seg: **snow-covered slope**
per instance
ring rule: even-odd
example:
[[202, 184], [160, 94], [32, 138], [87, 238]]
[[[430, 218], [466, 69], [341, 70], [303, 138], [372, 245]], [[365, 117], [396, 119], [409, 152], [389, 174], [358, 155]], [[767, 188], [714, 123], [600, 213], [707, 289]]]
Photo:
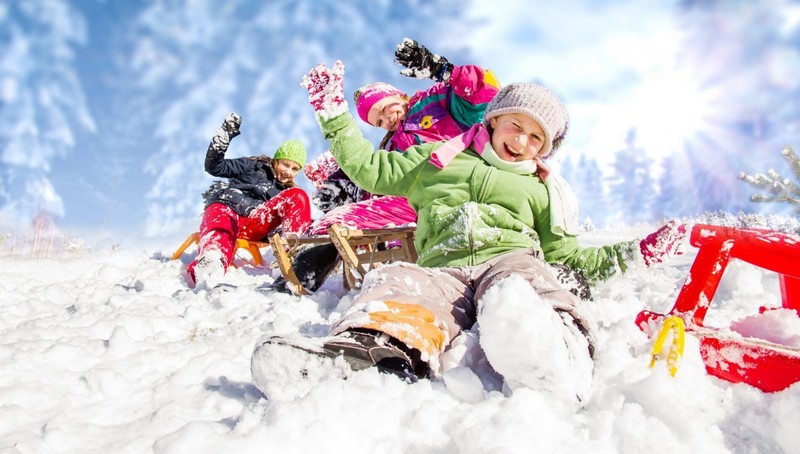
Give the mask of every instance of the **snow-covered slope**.
[[[191, 254], [169, 261], [173, 246], [139, 252], [131, 248], [74, 253], [47, 259], [5, 255], [0, 258], [0, 446], [1, 452], [162, 453], [217, 452], [376, 452], [387, 453], [583, 452], [604, 453], [729, 452], [800, 453], [800, 386], [769, 395], [748, 386], [721, 381], [705, 374], [695, 337], [687, 336], [685, 359], [674, 379], [661, 363], [649, 369], [650, 342], [632, 322], [641, 308], [669, 311], [692, 260], [692, 252], [658, 269], [635, 269], [595, 288], [593, 306], [601, 327], [592, 395], [582, 410], [572, 413], [535, 390], [521, 389], [507, 395], [492, 388], [485, 369], [457, 367], [469, 363], [471, 340], [466, 338], [444, 379], [408, 384], [368, 369], [347, 380], [326, 381], [302, 398], [287, 402], [268, 402], [251, 383], [250, 358], [256, 339], [265, 332], [287, 333], [300, 329], [323, 332], [352, 297], [342, 289], [340, 276], [333, 277], [314, 298], [288, 296], [261, 288], [273, 280], [268, 269], [256, 269], [242, 261], [226, 276], [230, 285], [199, 292], [187, 287], [182, 273]], [[780, 305], [776, 276], [746, 264], [734, 263], [728, 270], [706, 322], [716, 326], [729, 326], [731, 321], [756, 313], [759, 305]], [[800, 344], [800, 319], [788, 313], [768, 325], [788, 343]], [[596, 245], [632, 238], [643, 232], [630, 230], [586, 234], [585, 244]], [[740, 325], [752, 335], [762, 335], [764, 325], [752, 320]]]

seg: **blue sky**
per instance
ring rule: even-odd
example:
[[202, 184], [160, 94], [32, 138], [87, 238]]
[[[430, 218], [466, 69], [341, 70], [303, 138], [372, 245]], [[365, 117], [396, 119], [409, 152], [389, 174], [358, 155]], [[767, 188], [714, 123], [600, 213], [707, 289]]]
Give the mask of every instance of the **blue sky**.
[[[570, 156], [589, 155], [607, 172], [632, 127], [637, 130], [637, 146], [654, 159], [653, 178], [661, 171], [657, 164], [663, 157], [687, 152], [719, 164], [719, 173], [732, 175], [730, 188], [740, 200], [749, 192], [734, 180], [739, 171], [763, 171], [781, 164], [777, 154], [785, 143], [797, 146], [799, 131], [796, 108], [785, 105], [798, 94], [800, 67], [800, 7], [796, 2], [772, 0], [761, 2], [686, 2], [634, 1], [495, 2], [465, 1], [241, 1], [221, 3], [209, 0], [119, 2], [96, 0], [13, 0], [0, 7], [0, 98], [0, 224], [25, 223], [40, 209], [46, 209], [64, 229], [121, 229], [133, 235], [178, 235], [196, 228], [202, 208], [201, 192], [212, 180], [201, 168], [207, 143], [226, 113], [235, 110], [244, 116], [243, 134], [231, 146], [230, 157], [272, 152], [284, 139], [303, 139], [313, 157], [326, 149], [299, 82], [306, 69], [341, 58], [347, 66], [346, 89], [381, 79], [408, 91], [426, 88], [428, 82], [402, 78], [393, 62], [394, 45], [408, 35], [459, 64], [474, 63], [492, 68], [503, 83], [536, 79], [554, 88], [565, 98], [571, 117], [570, 134], [554, 165]], [[365, 126], [361, 129], [377, 142], [382, 134]], [[748, 159], [756, 151], [765, 157]]]

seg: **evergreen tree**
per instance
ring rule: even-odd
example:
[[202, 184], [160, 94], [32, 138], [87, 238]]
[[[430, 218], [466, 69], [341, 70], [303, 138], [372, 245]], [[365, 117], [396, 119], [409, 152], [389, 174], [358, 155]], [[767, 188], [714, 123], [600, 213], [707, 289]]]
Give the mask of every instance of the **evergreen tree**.
[[596, 160], [584, 154], [577, 158], [577, 164], [575, 164], [576, 158], [572, 156], [565, 159], [561, 169], [561, 174], [570, 184], [579, 202], [579, 212], [578, 219], [579, 223], [584, 223], [588, 220], [594, 227], [604, 227], [608, 211], [608, 207], [603, 185], [603, 174]]
[[77, 50], [86, 42], [87, 28], [85, 20], [68, 1], [56, 0], [45, 3], [22, 0], [10, 0], [0, 8], [0, 41], [3, 51], [0, 60], [0, 131], [0, 213], [18, 221], [29, 220], [42, 211], [54, 216], [63, 216], [65, 208], [52, 180], [51, 169], [76, 146], [75, 135], [76, 130], [94, 130], [94, 122], [89, 112], [84, 93], [73, 66]]
[[672, 154], [662, 160], [662, 173], [658, 181], [659, 192], [654, 205], [653, 215], [655, 220], [687, 216], [693, 213], [697, 207], [694, 202], [698, 197], [693, 179], [685, 170], [687, 166], [683, 161], [684, 154]]
[[[400, 68], [393, 63], [395, 46], [405, 35], [414, 38], [457, 64], [473, 63], [462, 48], [442, 45], [455, 41], [442, 39], [442, 35], [455, 36], [467, 30], [468, 23], [460, 18], [467, 6], [457, 0], [393, 2], [319, 0], [312, 2], [288, 0], [221, 4], [212, 0], [198, 0], [188, 9], [184, 3], [156, 2], [142, 11], [135, 22], [144, 34], [133, 51], [137, 79], [141, 79], [142, 107], [138, 120], [152, 125], [156, 150], [146, 162], [146, 170], [155, 181], [146, 195], [148, 233], [178, 230], [196, 224], [203, 205], [200, 195], [212, 179], [203, 170], [204, 150], [216, 127], [228, 112], [235, 110], [243, 116], [242, 135], [232, 142], [229, 153], [232, 157], [250, 154], [270, 153], [285, 139], [296, 138], [304, 142], [309, 150], [309, 160], [326, 150], [326, 146], [307, 100], [307, 94], [299, 85], [302, 76], [315, 65], [342, 59], [346, 66], [345, 89], [349, 95], [362, 85], [376, 81], [385, 81], [409, 92], [426, 88], [434, 82], [407, 79], [399, 75]], [[362, 125], [369, 138], [377, 143], [383, 135], [379, 130]]]
[[673, 212], [672, 204], [676, 197], [677, 190], [672, 172], [673, 167], [672, 160], [675, 158], [671, 155], [663, 159], [661, 163], [662, 169], [662, 173], [658, 182], [658, 194], [655, 199], [653, 211], [654, 217], [659, 218], [664, 218], [665, 213], [669, 213]]
[[606, 193], [603, 182], [605, 178], [596, 159], [584, 155], [581, 158], [580, 164], [582, 172], [582, 186], [584, 193], [583, 198], [586, 215], [582, 217], [581, 221], [585, 221], [587, 217], [594, 226], [606, 226], [606, 219], [608, 215], [608, 205]]
[[634, 224], [638, 222], [650, 221], [652, 214], [652, 204], [656, 195], [653, 173], [653, 161], [642, 148], [636, 146], [636, 131], [634, 127], [629, 131], [625, 141], [626, 147], [614, 154], [614, 160], [612, 164], [613, 172], [609, 178], [609, 195], [614, 211], [609, 213], [607, 219], [612, 222], [621, 222], [627, 224]]

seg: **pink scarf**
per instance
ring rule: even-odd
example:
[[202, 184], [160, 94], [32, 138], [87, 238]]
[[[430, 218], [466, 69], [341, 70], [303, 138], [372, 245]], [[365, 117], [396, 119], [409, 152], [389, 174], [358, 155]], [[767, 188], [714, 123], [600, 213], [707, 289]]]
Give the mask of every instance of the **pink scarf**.
[[[441, 169], [445, 168], [457, 155], [472, 145], [476, 152], [482, 156], [486, 148], [490, 141], [490, 135], [486, 128], [481, 124], [476, 124], [464, 133], [450, 139], [441, 146], [432, 152], [429, 162]], [[544, 182], [550, 173], [550, 169], [544, 163], [539, 156], [535, 156], [533, 160], [536, 165], [538, 177]]]

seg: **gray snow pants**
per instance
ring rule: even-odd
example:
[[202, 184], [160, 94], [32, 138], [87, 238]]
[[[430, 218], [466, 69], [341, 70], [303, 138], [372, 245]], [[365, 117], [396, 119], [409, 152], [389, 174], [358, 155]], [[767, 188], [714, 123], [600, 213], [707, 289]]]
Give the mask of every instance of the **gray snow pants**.
[[594, 344], [594, 326], [593, 317], [587, 303], [561, 287], [544, 261], [532, 250], [521, 250], [501, 255], [477, 266], [428, 268], [404, 262], [394, 263], [371, 271], [366, 275], [360, 292], [342, 318], [333, 328], [333, 333], [337, 334], [349, 329], [367, 328], [383, 332], [420, 351], [424, 360], [438, 357], [461, 330], [469, 329], [476, 322], [477, 304], [489, 288], [512, 275], [522, 276], [541, 297], [553, 305], [554, 310], [570, 314], [581, 332], [587, 337], [590, 347]]

